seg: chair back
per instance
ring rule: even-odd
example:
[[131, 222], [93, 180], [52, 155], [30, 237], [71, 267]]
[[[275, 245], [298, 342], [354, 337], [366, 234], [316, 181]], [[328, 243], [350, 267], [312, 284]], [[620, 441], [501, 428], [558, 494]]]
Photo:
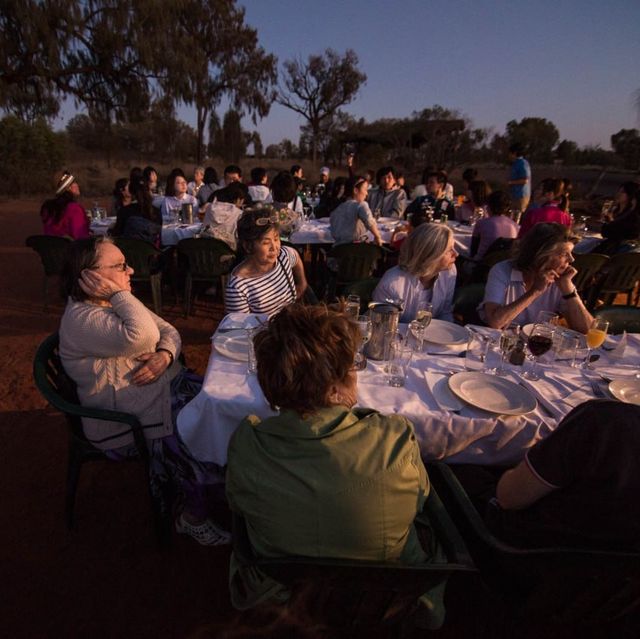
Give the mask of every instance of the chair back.
[[484, 298], [485, 283], [474, 283], [456, 288], [453, 299], [454, 315], [461, 320], [463, 325], [468, 323], [479, 324], [483, 324], [477, 312], [477, 308]]
[[444, 563], [425, 563], [417, 565], [308, 557], [258, 558], [252, 548], [244, 519], [237, 513], [233, 514], [233, 544], [234, 556], [240, 565], [257, 567], [271, 578], [289, 588], [295, 601], [296, 595], [302, 594], [304, 603], [313, 605], [312, 615], [333, 627], [355, 626], [361, 630], [370, 629], [377, 630], [381, 624], [406, 617], [407, 610], [414, 608], [419, 597], [434, 587], [445, 584], [451, 573], [476, 572], [461, 539], [434, 490], [430, 490], [425, 511], [434, 532], [443, 545], [446, 558]]
[[640, 278], [640, 253], [626, 253], [622, 254], [617, 254], [610, 258], [607, 269], [607, 273], [599, 288], [599, 294], [612, 293], [627, 293], [633, 289]]
[[640, 602], [640, 580], [630, 581], [630, 577], [640, 575], [640, 553], [562, 547], [527, 549], [514, 547], [496, 538], [489, 530], [449, 466], [441, 462], [433, 462], [426, 465], [430, 479], [438, 491], [448, 512], [463, 538], [471, 556], [485, 583], [519, 613], [529, 617], [553, 616], [566, 621], [600, 621], [624, 615]]
[[573, 283], [577, 290], [581, 292], [593, 285], [596, 277], [604, 266], [609, 260], [609, 256], [595, 253], [587, 253], [585, 254], [575, 254], [573, 265], [577, 272], [573, 279]]
[[37, 252], [40, 257], [44, 270], [46, 276], [57, 275], [61, 273], [62, 268], [71, 240], [65, 237], [61, 237], [44, 235], [32, 235], [26, 239], [25, 244]]
[[601, 307], [594, 311], [593, 315], [609, 321], [609, 334], [618, 334], [624, 331], [631, 333], [640, 333], [640, 308], [627, 306], [618, 305], [616, 306], [609, 306]]
[[182, 258], [193, 280], [212, 280], [229, 272], [234, 264], [235, 253], [227, 243], [214, 238], [188, 238], [180, 241], [177, 246], [178, 255]]
[[342, 293], [343, 296], [354, 295], [358, 295], [360, 298], [360, 312], [366, 312], [369, 302], [371, 302], [373, 293], [381, 278], [368, 278], [347, 284]]
[[134, 273], [131, 279], [135, 281], [148, 280], [157, 268], [158, 256], [162, 253], [157, 248], [150, 243], [143, 240], [123, 237], [118, 237], [114, 239], [115, 245], [121, 250], [125, 257], [126, 263], [134, 269]]
[[343, 283], [352, 282], [369, 278], [377, 262], [382, 254], [382, 249], [373, 244], [363, 242], [339, 245], [332, 248], [330, 256], [336, 259], [338, 264], [337, 278], [339, 283]]

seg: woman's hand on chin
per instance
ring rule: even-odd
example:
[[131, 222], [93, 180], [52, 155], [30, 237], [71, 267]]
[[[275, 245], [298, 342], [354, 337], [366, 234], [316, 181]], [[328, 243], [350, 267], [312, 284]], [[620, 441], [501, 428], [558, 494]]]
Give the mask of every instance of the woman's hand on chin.
[[100, 300], [109, 300], [114, 294], [123, 290], [119, 284], [112, 280], [102, 275], [98, 271], [86, 269], [81, 272], [81, 275], [78, 281], [81, 288], [91, 299]]
[[163, 351], [142, 354], [136, 358], [143, 363], [132, 376], [132, 382], [136, 385], [144, 385], [155, 382], [164, 372], [168, 367], [171, 361], [169, 354]]
[[560, 275], [557, 281], [557, 284], [563, 294], [567, 294], [573, 292], [574, 286], [572, 281], [573, 277], [577, 274], [577, 270], [573, 266], [569, 265]]

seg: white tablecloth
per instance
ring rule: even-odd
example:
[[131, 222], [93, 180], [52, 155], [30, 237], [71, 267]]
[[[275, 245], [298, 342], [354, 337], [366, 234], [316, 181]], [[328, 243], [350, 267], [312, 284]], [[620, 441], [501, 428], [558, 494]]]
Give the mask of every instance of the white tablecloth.
[[[432, 371], [431, 379], [464, 369], [464, 358], [457, 356], [463, 347], [426, 348], [426, 352], [414, 355], [404, 389], [387, 386], [381, 364], [369, 360], [367, 369], [358, 373], [358, 405], [377, 409], [383, 413], [401, 413], [410, 419], [415, 427], [423, 458], [427, 460], [446, 460], [452, 463], [472, 463], [489, 465], [514, 464], [521, 460], [526, 450], [552, 431], [573, 406], [594, 397], [590, 379], [601, 380], [595, 373], [584, 373], [563, 361], [543, 363], [544, 380], [524, 383], [538, 398], [538, 408], [523, 416], [499, 416], [464, 404], [458, 414], [441, 409], [431, 392], [424, 371]], [[268, 406], [255, 375], [247, 374], [245, 363], [230, 360], [212, 349], [202, 390], [178, 415], [178, 428], [181, 436], [196, 458], [225, 466], [229, 441], [238, 424], [247, 415], [251, 413], [263, 418], [276, 414]], [[640, 336], [628, 336], [629, 340], [622, 365], [608, 358], [603, 350], [597, 364], [599, 371], [618, 376], [631, 375], [637, 370], [640, 359]], [[519, 377], [523, 368], [509, 366], [511, 380], [522, 383]], [[481, 328], [483, 332], [491, 334], [492, 329]]]
[[[311, 220], [304, 222], [298, 230], [291, 234], [289, 241], [294, 244], [302, 245], [311, 244], [330, 244], [334, 241], [329, 228], [329, 218], [322, 218], [317, 220]], [[460, 225], [456, 222], [451, 221], [447, 223], [454, 233], [455, 249], [461, 254], [468, 255], [470, 251], [472, 228]], [[405, 222], [394, 218], [379, 218], [378, 225], [384, 243], [389, 243], [396, 226]], [[373, 235], [369, 232], [369, 239], [373, 241]]]
[[116, 217], [108, 217], [100, 219], [92, 219], [90, 226], [90, 230], [93, 235], [106, 235], [110, 228], [114, 225], [116, 221]]
[[[190, 225], [182, 224], [163, 224], [161, 234], [161, 241], [163, 246], [169, 246], [177, 244], [180, 240], [193, 237], [202, 229], [202, 224], [198, 222]], [[93, 220], [90, 226], [91, 232], [95, 235], [106, 235], [110, 228], [115, 224], [116, 217], [110, 217], [98, 220]]]

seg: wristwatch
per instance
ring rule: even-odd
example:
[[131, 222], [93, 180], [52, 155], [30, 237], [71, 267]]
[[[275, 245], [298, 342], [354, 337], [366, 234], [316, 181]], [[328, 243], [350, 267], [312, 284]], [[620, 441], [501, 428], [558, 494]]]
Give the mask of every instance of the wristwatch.
[[578, 296], [578, 293], [576, 288], [574, 287], [573, 291], [569, 293], [565, 294], [562, 295], [562, 299], [566, 300], [574, 298]]

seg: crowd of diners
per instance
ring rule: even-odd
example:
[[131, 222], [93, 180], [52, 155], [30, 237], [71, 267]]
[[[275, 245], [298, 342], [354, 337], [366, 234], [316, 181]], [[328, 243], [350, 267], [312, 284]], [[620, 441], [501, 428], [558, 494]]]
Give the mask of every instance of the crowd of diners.
[[[431, 302], [434, 317], [452, 322], [457, 258], [451, 226], [437, 222], [444, 213], [463, 224], [475, 219], [471, 254], [481, 258], [497, 238], [513, 239], [513, 254], [490, 270], [479, 316], [492, 328], [533, 322], [541, 309], [560, 313], [570, 328], [586, 333], [592, 319], [572, 284], [574, 236], [569, 213], [570, 185], [559, 179], [544, 180], [519, 225], [513, 214], [523, 202], [508, 191], [523, 184], [517, 173], [504, 190], [492, 191], [473, 168], [465, 171], [466, 193], [457, 202], [445, 172], [427, 168], [421, 184], [411, 193], [398, 185], [398, 173], [390, 166], [371, 173], [332, 180], [327, 166], [321, 169], [318, 181], [308, 190], [300, 165], [279, 173], [268, 183], [265, 169], [254, 168], [246, 185], [239, 166], [227, 166], [220, 184], [214, 168], [196, 168], [190, 181], [179, 168], [171, 172], [162, 190], [154, 168], [132, 169], [129, 178], [116, 181], [111, 211], [117, 218], [113, 234], [158, 242], [160, 229], [174, 204], [190, 203], [212, 236], [228, 243], [239, 255], [225, 291], [226, 312], [264, 313], [270, 319], [254, 340], [259, 386], [278, 416], [263, 420], [250, 415], [240, 424], [229, 446], [227, 469], [196, 461], [176, 430], [176, 413], [201, 390], [202, 379], [180, 364], [181, 340], [177, 330], [138, 300], [131, 291], [132, 270], [110, 236], [91, 236], [77, 181], [69, 172], [57, 178], [55, 197], [43, 204], [41, 212], [45, 234], [72, 237], [62, 280], [68, 301], [60, 326], [60, 357], [83, 405], [135, 413], [145, 428], [155, 478], [172, 477], [185, 499], [175, 529], [204, 545], [228, 543], [231, 537], [207, 501], [208, 485], [225, 482], [229, 505], [245, 517], [252, 545], [260, 556], [297, 555], [408, 562], [438, 561], [442, 548], [421, 511], [429, 493], [429, 481], [410, 421], [400, 414], [383, 415], [372, 409], [356, 407], [358, 378], [353, 365], [359, 338], [358, 327], [338, 306], [302, 303], [308, 285], [300, 252], [280, 243], [280, 208], [301, 212], [315, 196], [317, 214], [328, 216], [336, 244], [371, 240], [381, 245], [377, 216], [405, 219], [404, 235], [391, 240], [398, 252], [397, 265], [384, 272], [372, 299], [404, 299], [403, 321], [407, 321], [421, 302]], [[575, 408], [549, 436], [529, 450], [520, 464], [489, 481], [467, 481], [470, 493], [482, 483], [482, 513], [496, 534], [513, 545], [640, 549], [640, 513], [635, 505], [639, 489], [640, 407], [598, 399]], [[638, 184], [624, 183], [603, 227], [604, 243], [612, 249], [638, 237]], [[232, 558], [230, 583], [233, 603], [240, 608], [287, 597], [286, 589], [257, 571], [241, 568]], [[87, 439], [116, 459], [135, 454], [131, 433], [123, 425], [84, 420]], [[430, 593], [436, 626], [442, 614], [441, 592]]]

